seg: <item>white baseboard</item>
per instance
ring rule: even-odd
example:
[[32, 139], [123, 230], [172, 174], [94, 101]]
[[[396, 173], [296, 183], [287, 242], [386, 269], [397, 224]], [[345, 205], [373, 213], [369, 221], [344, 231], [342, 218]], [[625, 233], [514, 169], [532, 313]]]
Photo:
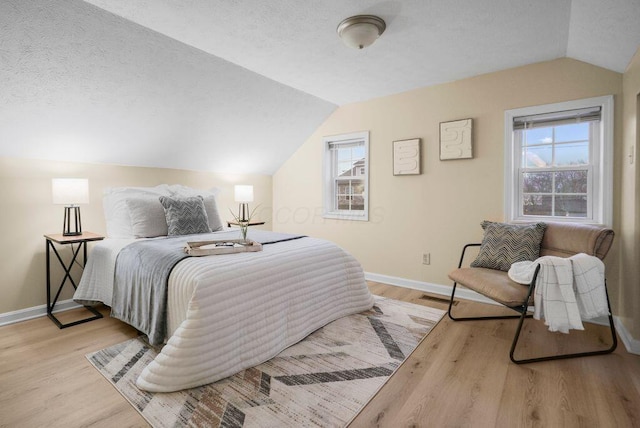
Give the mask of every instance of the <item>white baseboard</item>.
[[633, 338], [628, 331], [619, 318], [614, 316], [614, 323], [619, 336], [625, 347], [629, 353], [640, 355], [640, 340]]
[[[47, 315], [47, 308], [45, 304], [33, 307], [0, 314], [0, 326], [6, 325], [28, 320]], [[82, 307], [82, 306], [76, 303], [72, 299], [57, 302], [53, 312], [55, 313]]]
[[[413, 289], [443, 296], [450, 297], [452, 287], [438, 284], [424, 282], [402, 278], [366, 272], [365, 273], [365, 279], [376, 282]], [[456, 290], [456, 296], [464, 299], [478, 302], [499, 305], [499, 304], [492, 300], [485, 297], [480, 294], [460, 286]]]
[[[448, 286], [396, 277], [373, 273], [365, 272], [365, 279], [376, 282], [407, 288], [413, 289], [429, 293], [449, 297], [451, 296], [451, 290], [452, 286]], [[640, 340], [633, 338], [618, 317], [614, 316], [614, 322], [618, 335], [628, 352], [640, 355]], [[457, 288], [456, 297], [467, 300], [498, 305], [498, 303], [475, 292], [464, 288]], [[590, 322], [602, 325], [609, 325], [608, 317], [600, 317], [588, 321]]]

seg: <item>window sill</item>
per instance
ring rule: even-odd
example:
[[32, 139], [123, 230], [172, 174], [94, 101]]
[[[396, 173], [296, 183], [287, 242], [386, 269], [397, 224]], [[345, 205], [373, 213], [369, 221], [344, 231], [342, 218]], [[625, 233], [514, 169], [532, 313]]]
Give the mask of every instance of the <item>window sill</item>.
[[513, 223], [523, 223], [546, 222], [551, 222], [562, 223], [566, 222], [573, 223], [579, 223], [599, 225], [603, 225], [603, 224], [594, 219], [589, 218], [569, 217], [546, 217], [542, 216], [538, 217], [530, 216], [532, 217], [519, 217], [513, 218], [508, 222]]
[[324, 213], [322, 217], [328, 219], [345, 220], [368, 221], [368, 215], [363, 213], [363, 214], [340, 213], [338, 212], [332, 212], [328, 213]]

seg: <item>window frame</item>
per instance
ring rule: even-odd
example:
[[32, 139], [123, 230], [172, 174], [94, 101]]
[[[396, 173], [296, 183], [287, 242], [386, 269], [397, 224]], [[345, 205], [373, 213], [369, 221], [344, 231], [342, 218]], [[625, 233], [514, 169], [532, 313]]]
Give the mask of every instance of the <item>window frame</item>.
[[[369, 131], [362, 131], [344, 134], [323, 137], [323, 218], [345, 220], [368, 221], [369, 217]], [[364, 156], [364, 166], [357, 168], [364, 168], [364, 175], [357, 175], [358, 179], [363, 181], [364, 185], [363, 200], [364, 198], [364, 209], [360, 211], [350, 210], [342, 210], [334, 209], [334, 201], [336, 197], [337, 187], [334, 185], [337, 179], [333, 176], [331, 152], [330, 146], [334, 145], [359, 143], [363, 143], [365, 153]]]
[[[504, 216], [506, 221], [512, 222], [552, 221], [561, 222], [596, 223], [612, 227], [613, 211], [613, 133], [614, 125], [613, 118], [614, 100], [612, 95], [564, 102], [507, 110], [505, 111], [504, 134], [505, 163], [504, 176]], [[590, 171], [587, 191], [591, 198], [591, 204], [587, 209], [588, 213], [586, 218], [524, 215], [521, 212], [521, 201], [523, 184], [520, 172], [521, 166], [522, 147], [517, 140], [514, 131], [514, 118], [519, 117], [581, 109], [590, 107], [601, 107], [601, 115], [598, 138], [589, 148], [590, 159], [589, 164]]]

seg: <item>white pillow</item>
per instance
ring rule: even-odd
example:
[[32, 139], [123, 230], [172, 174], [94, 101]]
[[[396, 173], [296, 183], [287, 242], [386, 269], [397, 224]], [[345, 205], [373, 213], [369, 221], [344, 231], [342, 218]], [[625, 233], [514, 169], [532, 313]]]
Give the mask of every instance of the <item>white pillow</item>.
[[129, 211], [131, 222], [132, 233], [135, 238], [148, 238], [168, 235], [168, 227], [164, 209], [160, 201], [160, 196], [154, 195], [145, 195], [143, 196], [135, 196], [127, 199], [126, 201]]
[[209, 222], [209, 226], [212, 232], [223, 230], [223, 224], [218, 210], [216, 197], [212, 195], [203, 195], [203, 200], [205, 208]]
[[126, 200], [135, 197], [154, 196], [158, 199], [160, 195], [170, 196], [169, 186], [164, 184], [153, 187], [130, 187], [108, 188], [104, 190], [103, 197], [103, 205], [105, 216], [107, 236], [111, 238], [117, 238], [130, 239], [135, 238], [131, 223], [130, 211]]
[[217, 205], [216, 195], [219, 193], [220, 189], [216, 188], [212, 188], [211, 190], [200, 190], [181, 185], [170, 185], [168, 188], [172, 195], [170, 196], [179, 197], [185, 197], [202, 196], [211, 231], [213, 232], [223, 230], [223, 225]]
[[205, 190], [197, 189], [179, 184], [167, 185], [168, 191], [175, 196], [186, 197], [211, 195], [216, 196], [220, 192], [220, 188], [214, 187], [209, 190]]

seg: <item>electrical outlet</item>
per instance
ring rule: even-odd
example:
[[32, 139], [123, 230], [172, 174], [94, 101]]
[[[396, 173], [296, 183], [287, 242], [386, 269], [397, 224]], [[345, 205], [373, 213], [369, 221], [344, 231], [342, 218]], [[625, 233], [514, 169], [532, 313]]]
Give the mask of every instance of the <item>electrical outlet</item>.
[[422, 263], [425, 265], [430, 265], [430, 253], [423, 253], [422, 258]]

